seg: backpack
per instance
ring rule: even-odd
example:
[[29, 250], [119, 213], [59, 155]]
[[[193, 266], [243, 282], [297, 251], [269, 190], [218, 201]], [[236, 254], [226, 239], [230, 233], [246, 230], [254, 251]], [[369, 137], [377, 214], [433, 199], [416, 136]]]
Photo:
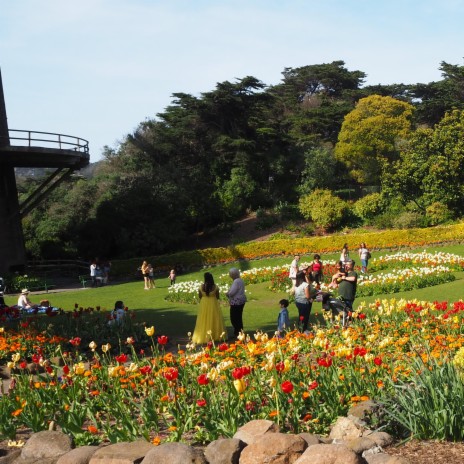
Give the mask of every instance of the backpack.
[[367, 254], [367, 259], [371, 259], [371, 254], [369, 251]]

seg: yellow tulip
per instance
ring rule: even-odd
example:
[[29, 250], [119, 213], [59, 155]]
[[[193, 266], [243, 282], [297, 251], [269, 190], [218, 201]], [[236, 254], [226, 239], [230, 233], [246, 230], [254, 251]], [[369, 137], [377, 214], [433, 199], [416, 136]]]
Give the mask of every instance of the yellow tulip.
[[234, 386], [238, 393], [240, 394], [244, 392], [246, 388], [246, 385], [243, 379], [237, 379], [235, 380], [234, 381]]
[[83, 362], [79, 362], [81, 363], [75, 364], [73, 367], [73, 371], [74, 369], [75, 374], [79, 375], [83, 375], [85, 372], [85, 366]]
[[19, 361], [21, 356], [20, 357], [20, 353], [16, 353], [12, 355], [12, 361], [16, 363], [17, 362]]
[[93, 341], [89, 343], [89, 348], [93, 351], [95, 351], [96, 347], [97, 349], [97, 344]]
[[154, 335], [155, 331], [155, 330], [154, 326], [150, 326], [152, 327], [147, 327], [146, 326], [145, 331], [147, 335], [147, 336], [152, 337]]
[[106, 345], [102, 345], [102, 347], [101, 347], [103, 352], [105, 353], [109, 351], [111, 348], [111, 346], [108, 342]]

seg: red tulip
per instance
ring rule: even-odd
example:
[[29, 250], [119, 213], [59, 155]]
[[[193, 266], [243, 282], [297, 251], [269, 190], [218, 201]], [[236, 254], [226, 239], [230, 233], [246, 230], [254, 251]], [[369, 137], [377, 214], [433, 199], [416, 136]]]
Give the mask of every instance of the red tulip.
[[127, 355], [123, 354], [122, 354], [118, 356], [115, 356], [115, 360], [119, 363], [123, 364], [124, 363], [127, 361]]
[[288, 394], [292, 392], [294, 388], [293, 383], [289, 381], [285, 381], [281, 384], [281, 388], [283, 392]]
[[207, 405], [205, 404], [207, 404], [205, 399], [199, 399], [198, 401], [197, 399], [197, 404], [199, 407], [203, 407]]
[[169, 381], [172, 381], [177, 379], [178, 377], [178, 371], [176, 368], [172, 367], [170, 368], [168, 368], [163, 374], [165, 378]]
[[68, 341], [74, 346], [79, 346], [81, 342], [81, 338], [79, 337], [75, 337], [72, 339]]
[[168, 337], [164, 335], [160, 336], [159, 336], [157, 340], [160, 345], [166, 345], [168, 342]]
[[206, 374], [202, 374], [198, 376], [197, 379], [199, 385], [207, 385], [209, 384], [209, 380]]

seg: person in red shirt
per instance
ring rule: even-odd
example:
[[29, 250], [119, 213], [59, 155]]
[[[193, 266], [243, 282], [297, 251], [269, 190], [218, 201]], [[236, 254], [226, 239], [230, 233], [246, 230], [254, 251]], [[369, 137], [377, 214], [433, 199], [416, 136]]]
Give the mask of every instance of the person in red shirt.
[[313, 260], [313, 262], [311, 266], [311, 279], [315, 286], [318, 290], [323, 279], [323, 265], [320, 259], [320, 255], [319, 254], [315, 254]]

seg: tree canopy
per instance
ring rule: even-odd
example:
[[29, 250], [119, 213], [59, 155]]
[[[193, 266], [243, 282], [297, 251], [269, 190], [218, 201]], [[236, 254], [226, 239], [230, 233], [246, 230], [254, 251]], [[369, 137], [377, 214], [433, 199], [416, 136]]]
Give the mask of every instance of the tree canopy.
[[[47, 258], [77, 256], [85, 258], [142, 256], [163, 253], [195, 245], [194, 235], [238, 218], [245, 212], [282, 205], [313, 205], [307, 201], [300, 203], [300, 198], [316, 198], [317, 222], [326, 229], [340, 225], [350, 204], [339, 201], [340, 191], [348, 185], [359, 197], [367, 185], [380, 194], [377, 202], [383, 208], [369, 208], [372, 213], [360, 215], [370, 220], [376, 211], [388, 209], [386, 198], [398, 198], [427, 212], [447, 207], [453, 217], [463, 213], [463, 153], [464, 67], [441, 62], [442, 81], [424, 84], [363, 86], [367, 75], [359, 70], [350, 70], [340, 61], [285, 69], [280, 84], [269, 86], [253, 76], [217, 83], [214, 89], [196, 96], [180, 92], [173, 94], [171, 104], [162, 112], [142, 122], [114, 149], [105, 148], [103, 159], [91, 178], [73, 179], [60, 186], [23, 221], [28, 252], [32, 256]], [[301, 215], [315, 220], [316, 213], [302, 207]], [[20, 194], [25, 196], [33, 183], [20, 184]], [[327, 218], [328, 206], [336, 208], [336, 218]], [[327, 200], [327, 207], [318, 207], [318, 196]], [[312, 195], [316, 191], [325, 195]]]

